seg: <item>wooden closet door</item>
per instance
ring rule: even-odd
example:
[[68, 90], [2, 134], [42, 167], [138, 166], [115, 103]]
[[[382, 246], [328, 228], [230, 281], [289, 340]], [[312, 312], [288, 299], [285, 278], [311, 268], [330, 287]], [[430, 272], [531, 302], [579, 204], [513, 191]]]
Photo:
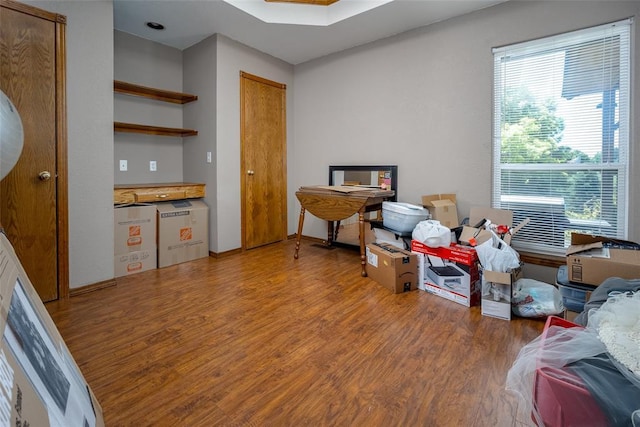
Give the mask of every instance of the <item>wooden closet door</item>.
[[[60, 298], [59, 278], [68, 290], [66, 239], [59, 239], [59, 233], [66, 233], [66, 208], [59, 210], [61, 199], [66, 204], [66, 120], [64, 112], [64, 17], [15, 2], [0, 0], [0, 87], [14, 103], [21, 117], [24, 131], [24, 144], [21, 156], [15, 167], [2, 181], [0, 188], [0, 220], [4, 229], [31, 281], [44, 302]], [[61, 253], [58, 244], [65, 245]]]
[[249, 249], [268, 244], [285, 240], [287, 236], [286, 185], [286, 85], [241, 72], [241, 145], [242, 231], [243, 249]]

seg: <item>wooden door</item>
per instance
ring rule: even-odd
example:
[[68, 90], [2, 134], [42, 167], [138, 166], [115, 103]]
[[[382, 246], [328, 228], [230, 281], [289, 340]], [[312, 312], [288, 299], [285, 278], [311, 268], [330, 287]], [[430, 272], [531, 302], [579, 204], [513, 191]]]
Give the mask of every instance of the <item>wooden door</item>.
[[0, 219], [5, 231], [30, 279], [43, 301], [55, 300], [68, 293], [68, 267], [66, 243], [67, 222], [66, 197], [66, 127], [64, 86], [65, 76], [65, 56], [64, 51], [65, 17], [11, 1], [0, 0], [0, 87], [12, 101], [20, 114], [24, 130], [24, 145], [21, 156], [14, 168], [0, 184]]
[[241, 71], [241, 167], [242, 231], [243, 249], [249, 249], [287, 239], [286, 145], [286, 85], [267, 80]]

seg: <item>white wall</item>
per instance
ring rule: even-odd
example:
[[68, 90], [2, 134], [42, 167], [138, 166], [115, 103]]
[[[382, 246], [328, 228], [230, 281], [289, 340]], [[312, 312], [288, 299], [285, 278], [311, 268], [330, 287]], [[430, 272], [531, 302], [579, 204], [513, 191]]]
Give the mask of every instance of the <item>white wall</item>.
[[[189, 137], [185, 138], [117, 132], [114, 137], [114, 172], [116, 184], [175, 182], [183, 182], [182, 146], [190, 141]], [[183, 67], [182, 51], [132, 35], [118, 31], [113, 31], [114, 59], [113, 65], [115, 79], [154, 88], [182, 93]], [[183, 128], [183, 105], [153, 100], [141, 97], [118, 94], [114, 94], [114, 120], [121, 122], [177, 128]], [[119, 171], [119, 160], [127, 160], [128, 171]], [[153, 159], [157, 165], [157, 171], [150, 171], [149, 164]]]
[[[287, 122], [289, 137], [287, 144], [289, 149], [293, 144], [291, 137], [291, 123], [293, 119], [293, 66], [228, 38], [218, 34], [210, 37], [184, 51], [184, 81], [185, 89], [198, 95], [199, 99], [185, 110], [185, 126], [198, 129], [198, 136], [184, 146], [184, 177], [185, 181], [205, 182], [207, 186], [206, 202], [211, 210], [209, 217], [209, 247], [211, 251], [218, 253], [241, 248], [240, 161], [240, 70], [287, 85]], [[206, 151], [212, 151], [212, 164], [206, 164]]]
[[[460, 218], [467, 216], [471, 205], [490, 205], [491, 197], [493, 47], [519, 42], [622, 19], [640, 13], [640, 2], [511, 1], [497, 6], [299, 65], [295, 67], [295, 118], [294, 127], [295, 149], [289, 163], [289, 173], [293, 184], [290, 192], [303, 185], [326, 184], [328, 166], [332, 164], [397, 164], [399, 168], [398, 200], [418, 204], [422, 194], [455, 192], [458, 196]], [[640, 154], [637, 149], [640, 138], [640, 127], [636, 118], [632, 128], [632, 149], [633, 169], [631, 182], [640, 182]], [[327, 233], [325, 223], [308, 215], [303, 234], [324, 238]], [[632, 188], [630, 212], [637, 212], [640, 207], [640, 185]], [[640, 69], [640, 32], [635, 31], [635, 70]], [[631, 239], [640, 239], [640, 224], [636, 216], [631, 228]], [[289, 215], [289, 232], [295, 232], [297, 216]], [[636, 84], [632, 103], [638, 105], [640, 90]]]
[[292, 137], [294, 86], [293, 66], [223, 36], [218, 36], [217, 61], [217, 156], [218, 163], [217, 178], [218, 185], [217, 192], [218, 225], [217, 252], [223, 252], [241, 247], [240, 163], [240, 70], [245, 72], [287, 85], [286, 107], [287, 113], [287, 159], [292, 158], [292, 149], [295, 145], [295, 138]]
[[[206, 183], [206, 195], [204, 201], [209, 207], [209, 234], [210, 250], [217, 252], [218, 242], [216, 236], [218, 236], [217, 185], [216, 173], [218, 160], [216, 149], [217, 109], [216, 66], [217, 36], [212, 36], [185, 50], [184, 55], [183, 83], [185, 92], [198, 95], [198, 100], [185, 106], [184, 111], [184, 126], [191, 129], [198, 129], [199, 135], [189, 138], [189, 142], [183, 145], [183, 159], [184, 181]], [[212, 152], [212, 163], [206, 163], [206, 152]]]
[[[185, 156], [199, 162], [206, 147], [214, 149], [214, 166], [203, 168], [192, 178], [185, 158], [184, 180], [206, 180], [209, 202], [218, 211], [211, 216], [216, 232], [210, 250], [220, 252], [240, 248], [239, 70], [287, 84], [288, 139], [287, 143], [289, 234], [296, 231], [299, 207], [294, 194], [298, 186], [325, 183], [329, 164], [399, 164], [399, 200], [417, 202], [421, 194], [436, 192], [458, 192], [461, 217], [474, 205], [490, 202], [492, 47], [590, 26], [640, 14], [639, 2], [529, 2], [511, 2], [294, 67], [219, 35], [213, 55], [218, 68], [210, 72], [217, 85], [196, 95], [213, 98], [199, 104], [207, 106], [215, 99], [215, 121], [195, 148]], [[69, 148], [69, 220], [70, 282], [71, 288], [113, 279], [113, 215], [114, 153], [113, 118], [114, 41], [112, 1], [50, 1], [28, 3], [67, 16], [67, 92]], [[632, 157], [634, 166], [640, 164], [640, 127], [634, 112]], [[307, 217], [304, 234], [325, 238], [325, 224]], [[632, 184], [631, 213], [640, 210], [640, 186]], [[635, 31], [635, 70], [640, 69], [639, 31]], [[631, 239], [640, 241], [640, 225], [636, 219], [631, 228]], [[632, 168], [631, 183], [640, 183], [640, 167]], [[634, 85], [633, 105], [639, 105], [640, 85]], [[183, 79], [177, 78], [172, 88], [179, 90]], [[195, 108], [201, 100], [183, 109], [187, 112]], [[184, 124], [190, 123], [190, 113], [184, 113]]]
[[113, 12], [111, 1], [99, 1], [85, 2], [52, 0], [41, 2], [27, 2], [31, 5], [67, 16], [66, 42], [67, 62], [67, 91], [69, 227], [69, 269], [71, 288], [113, 279], [114, 275], [113, 257], [114, 251], [113, 216]]
[[[185, 181], [205, 182], [207, 186], [205, 202], [210, 206], [210, 250], [217, 253], [241, 248], [240, 151], [240, 72], [243, 71], [287, 85], [287, 127], [290, 136], [293, 117], [293, 66], [221, 35], [214, 35], [187, 49], [184, 54], [184, 89], [199, 95], [199, 100], [185, 109], [185, 126], [198, 129], [199, 135], [188, 144], [184, 144], [184, 177]], [[206, 164], [206, 151], [212, 151], [212, 164]], [[293, 143], [290, 137], [287, 142], [289, 157]]]

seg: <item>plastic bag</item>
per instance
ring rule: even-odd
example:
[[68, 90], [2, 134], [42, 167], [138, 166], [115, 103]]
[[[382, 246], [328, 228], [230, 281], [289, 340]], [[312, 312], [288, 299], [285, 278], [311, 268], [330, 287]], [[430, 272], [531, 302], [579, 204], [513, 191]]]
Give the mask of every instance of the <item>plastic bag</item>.
[[602, 282], [591, 294], [584, 307], [584, 309], [573, 321], [579, 325], [586, 326], [589, 319], [589, 311], [600, 308], [608, 299], [611, 296], [622, 293], [636, 292], [640, 292], [640, 279], [624, 279], [617, 277], [609, 277]]
[[[565, 328], [558, 326], [550, 326], [543, 334], [522, 348], [507, 375], [506, 389], [514, 393], [519, 397], [518, 407], [519, 413], [530, 414], [538, 426], [578, 425], [603, 426], [610, 425], [604, 412], [577, 375], [570, 367], [576, 362], [598, 356], [606, 351], [603, 343], [599, 340], [595, 331], [576, 327]], [[560, 417], [565, 424], [559, 424], [556, 417]], [[629, 412], [627, 420], [632, 417]], [[613, 404], [620, 400], [614, 399]]]
[[557, 288], [550, 284], [531, 279], [524, 278], [515, 281], [512, 302], [512, 312], [516, 315], [523, 317], [545, 317], [551, 315], [560, 314], [563, 310], [562, 296]]
[[493, 231], [489, 230], [493, 237], [475, 248], [480, 262], [484, 269], [499, 272], [508, 272], [519, 267], [520, 263], [519, 254], [512, 248], [496, 235]]
[[437, 220], [426, 220], [418, 223], [412, 233], [412, 238], [421, 242], [430, 247], [438, 247], [442, 246], [447, 247], [451, 245], [451, 230], [443, 225]]
[[588, 326], [597, 330], [599, 338], [603, 342], [614, 359], [622, 364], [640, 380], [640, 292], [619, 293], [611, 295], [599, 309], [590, 311]]
[[[617, 345], [628, 344], [627, 338], [638, 330], [631, 325], [637, 321], [640, 310], [640, 294], [629, 297], [625, 295], [617, 301], [610, 298], [600, 309], [592, 310], [586, 329], [554, 316], [549, 317], [545, 331], [537, 338], [522, 348], [507, 375], [506, 388], [520, 398], [518, 405], [519, 421], [526, 423], [532, 417], [538, 425], [560, 425], [557, 420], [562, 420], [563, 425], [633, 426], [640, 427], [640, 377], [613, 356], [611, 345], [605, 343], [606, 339], [603, 335], [602, 322], [595, 314], [609, 312], [603, 316], [623, 335], [617, 335]], [[636, 341], [628, 355], [638, 360], [640, 343]], [[617, 304], [628, 306], [622, 309]]]

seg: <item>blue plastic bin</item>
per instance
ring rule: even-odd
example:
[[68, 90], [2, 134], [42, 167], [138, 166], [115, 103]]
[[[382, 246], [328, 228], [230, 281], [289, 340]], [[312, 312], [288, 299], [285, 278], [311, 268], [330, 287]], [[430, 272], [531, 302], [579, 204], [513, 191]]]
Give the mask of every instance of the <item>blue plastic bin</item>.
[[557, 274], [556, 283], [561, 294], [564, 306], [568, 310], [580, 313], [584, 310], [584, 306], [587, 301], [589, 292], [593, 291], [596, 287], [585, 285], [571, 283], [567, 277], [567, 266], [564, 265], [559, 267]]

